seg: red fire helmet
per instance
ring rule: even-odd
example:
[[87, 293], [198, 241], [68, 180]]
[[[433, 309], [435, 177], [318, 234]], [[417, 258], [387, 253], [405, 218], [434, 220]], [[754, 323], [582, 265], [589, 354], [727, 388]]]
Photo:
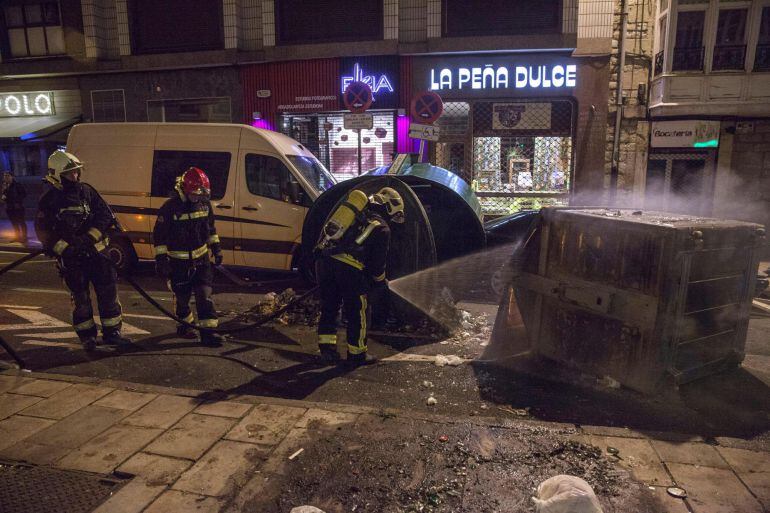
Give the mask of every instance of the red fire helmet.
[[195, 167], [191, 167], [182, 175], [182, 189], [185, 195], [189, 197], [194, 196], [209, 196], [211, 187], [209, 179], [202, 169]]

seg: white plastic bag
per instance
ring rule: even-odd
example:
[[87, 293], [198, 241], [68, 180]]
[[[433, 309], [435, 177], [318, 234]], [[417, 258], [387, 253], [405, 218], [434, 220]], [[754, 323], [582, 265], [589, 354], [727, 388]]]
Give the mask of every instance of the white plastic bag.
[[540, 484], [537, 489], [537, 497], [532, 498], [536, 506], [536, 513], [603, 513], [597, 498], [590, 485], [584, 480], [575, 476], [563, 475], [558, 475], [548, 479]]
[[293, 508], [290, 512], [291, 513], [325, 513], [324, 511], [313, 506], [307, 505], [303, 505], [305, 506], [301, 506]]

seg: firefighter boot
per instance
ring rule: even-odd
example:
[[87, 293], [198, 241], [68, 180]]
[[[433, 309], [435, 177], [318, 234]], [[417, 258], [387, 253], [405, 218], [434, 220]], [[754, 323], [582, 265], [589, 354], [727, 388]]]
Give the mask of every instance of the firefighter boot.
[[337, 351], [336, 346], [328, 345], [324, 344], [319, 347], [320, 353], [323, 361], [328, 364], [335, 364], [340, 361], [340, 356]]
[[93, 336], [86, 336], [81, 339], [81, 342], [85, 351], [90, 352], [95, 351], [97, 344], [97, 339]]
[[201, 331], [201, 342], [203, 346], [210, 347], [221, 347], [224, 341], [224, 337], [217, 333], [210, 331]]
[[103, 333], [102, 339], [105, 344], [120, 347], [126, 347], [132, 345], [132, 341], [127, 338], [122, 336], [119, 331], [114, 331], [112, 332]]
[[345, 363], [346, 367], [352, 367], [352, 368], [374, 364], [378, 361], [376, 357], [369, 355], [365, 352], [357, 354], [352, 354], [348, 353]]
[[196, 330], [189, 326], [182, 324], [177, 324], [177, 335], [181, 338], [189, 339], [193, 339], [197, 338]]

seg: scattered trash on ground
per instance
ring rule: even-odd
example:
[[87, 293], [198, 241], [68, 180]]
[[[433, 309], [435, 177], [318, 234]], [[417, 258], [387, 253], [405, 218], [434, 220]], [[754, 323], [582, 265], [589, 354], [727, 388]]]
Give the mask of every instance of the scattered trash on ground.
[[438, 354], [435, 358], [434, 364], [439, 367], [450, 366], [458, 366], [462, 364], [465, 360], [457, 355], [442, 355]]
[[437, 399], [433, 396], [431, 394], [426, 401], [426, 404], [429, 406], [433, 406], [437, 404], [438, 403]]
[[[373, 511], [415, 513], [434, 513], [500, 511], [508, 513], [531, 513], [535, 510], [531, 497], [536, 494], [539, 501], [555, 506], [557, 498], [582, 500], [593, 509], [537, 509], [541, 513], [596, 513], [602, 511], [653, 513], [662, 511], [660, 502], [647, 488], [605, 455], [600, 448], [565, 439], [571, 431], [515, 421], [517, 427], [501, 428], [463, 424], [445, 425], [423, 421], [402, 419], [398, 422], [372, 415], [369, 420], [362, 420], [358, 430], [342, 430], [322, 436], [305, 448], [305, 456], [292, 462], [289, 470], [255, 498], [249, 511], [268, 513], [288, 512], [296, 504], [315, 504], [327, 511]], [[552, 477], [560, 475], [559, 486], [537, 486]], [[364, 442], [361, 433], [367, 433]]]
[[522, 409], [518, 409], [506, 406], [498, 406], [498, 409], [514, 415], [524, 417], [529, 416], [529, 407]]
[[687, 497], [687, 493], [685, 489], [678, 487], [668, 487], [667, 489], [667, 493], [672, 496], [678, 498], [683, 499]]
[[304, 451], [304, 448], [301, 448], [288, 457], [289, 460], [293, 460], [298, 456]]
[[537, 513], [602, 513], [602, 509], [592, 488], [584, 479], [570, 475], [558, 475], [548, 479], [540, 484], [537, 489], [537, 497], [531, 498], [536, 506]]
[[303, 506], [296, 507], [292, 509], [291, 509], [290, 513], [325, 513], [324, 511], [320, 509], [313, 506], [305, 505]]
[[426, 388], [433, 388], [434, 386], [434, 384], [430, 381], [423, 381], [422, 385]]

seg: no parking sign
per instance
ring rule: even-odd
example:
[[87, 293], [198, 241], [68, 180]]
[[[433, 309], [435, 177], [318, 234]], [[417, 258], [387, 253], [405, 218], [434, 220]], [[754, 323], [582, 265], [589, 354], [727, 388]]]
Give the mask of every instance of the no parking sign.
[[410, 112], [413, 120], [422, 124], [430, 124], [434, 122], [440, 117], [443, 112], [443, 102], [441, 98], [437, 93], [430, 91], [423, 91], [415, 95], [411, 101]]
[[343, 94], [343, 103], [348, 110], [353, 113], [363, 113], [371, 106], [373, 99], [372, 89], [366, 84], [362, 82], [351, 82], [346, 88]]

